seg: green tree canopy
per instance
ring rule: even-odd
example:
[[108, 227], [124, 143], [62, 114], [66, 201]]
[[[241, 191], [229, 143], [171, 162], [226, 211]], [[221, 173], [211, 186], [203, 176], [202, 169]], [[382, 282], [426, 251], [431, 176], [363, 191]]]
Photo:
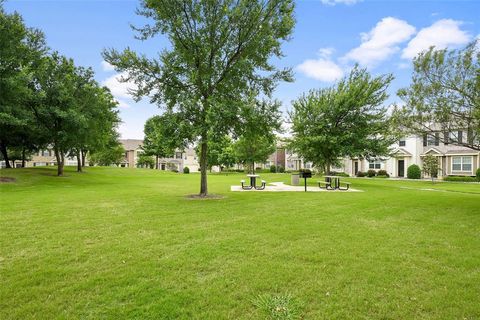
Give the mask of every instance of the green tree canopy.
[[[413, 61], [414, 70], [411, 85], [398, 91], [398, 95], [404, 100], [405, 106], [397, 110], [396, 114], [399, 124], [415, 134], [424, 135], [433, 135], [440, 133], [439, 137], [442, 142], [466, 147], [476, 150], [480, 150], [480, 51], [478, 40], [459, 50], [438, 50], [433, 47], [426, 51], [419, 54]], [[460, 136], [458, 132], [465, 136]]]
[[241, 135], [234, 145], [235, 156], [239, 162], [249, 167], [253, 174], [255, 170], [255, 162], [260, 163], [264, 163], [268, 158], [276, 149], [276, 133], [281, 130], [281, 121], [280, 102], [257, 101], [256, 99], [252, 99], [249, 105], [244, 108], [241, 117]]
[[178, 118], [178, 114], [167, 112], [162, 115], [158, 115], [150, 118], [146, 121], [144, 128], [144, 134], [145, 134], [142, 148], [145, 152], [146, 155], [155, 156], [155, 168], [158, 169], [158, 159], [172, 156], [177, 148], [183, 149], [186, 145], [186, 141], [188, 140], [188, 130], [182, 126], [185, 125]]
[[337, 85], [325, 89], [313, 90], [293, 102], [293, 109], [290, 115], [294, 137], [290, 147], [307, 161], [311, 161], [316, 167], [322, 168], [329, 174], [331, 164], [336, 164], [339, 158], [347, 156], [354, 157], [368, 157], [388, 155], [390, 151], [389, 147], [396, 139], [392, 132], [387, 113], [387, 107], [383, 105], [388, 96], [386, 91], [393, 78], [392, 74], [375, 77], [371, 76], [367, 71], [356, 66], [348, 76], [339, 81]]
[[21, 16], [17, 13], [6, 14], [0, 1], [0, 128], [0, 151], [5, 159], [7, 168], [10, 166], [7, 148], [12, 147], [23, 149], [23, 153], [33, 150], [45, 142], [35, 123], [35, 119], [28, 106], [32, 93], [32, 89], [29, 85], [33, 71], [37, 66], [41, 58], [47, 50], [45, 43], [44, 35], [38, 30], [26, 27]]
[[139, 38], [143, 40], [162, 34], [168, 38], [171, 44], [170, 48], [162, 50], [158, 59], [151, 59], [144, 55], [139, 55], [128, 48], [121, 53], [115, 50], [104, 51], [104, 59], [120, 70], [126, 72], [125, 80], [134, 81], [138, 88], [132, 91], [137, 99], [148, 95], [152, 102], [165, 105], [168, 109], [180, 113], [182, 120], [190, 125], [192, 139], [198, 140], [201, 150], [200, 155], [201, 177], [200, 196], [206, 196], [208, 192], [207, 185], [208, 132], [216, 132], [222, 135], [227, 134], [238, 127], [238, 118], [245, 101], [252, 92], [270, 95], [278, 82], [282, 80], [291, 81], [291, 73], [289, 69], [277, 70], [271, 62], [273, 57], [282, 57], [281, 45], [284, 40], [288, 40], [294, 25], [293, 9], [294, 5], [292, 0], [222, 0], [216, 1], [200, 0], [177, 1], [173, 0], [142, 0], [139, 13], [145, 17], [154, 20], [152, 24], [137, 29]]

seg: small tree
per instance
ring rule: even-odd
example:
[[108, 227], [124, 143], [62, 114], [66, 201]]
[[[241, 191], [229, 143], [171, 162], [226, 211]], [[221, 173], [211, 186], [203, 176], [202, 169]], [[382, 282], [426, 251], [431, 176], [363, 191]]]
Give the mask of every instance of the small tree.
[[170, 113], [165, 113], [162, 115], [158, 115], [150, 118], [145, 122], [144, 133], [145, 135], [142, 148], [145, 152], [145, 155], [155, 156], [155, 169], [158, 169], [159, 158], [165, 158], [173, 155], [176, 149], [185, 147], [186, 131], [179, 123], [177, 115]]
[[152, 169], [155, 167], [155, 159], [151, 156], [149, 156], [145, 154], [141, 154], [138, 158], [137, 163], [138, 166], [143, 166]]
[[423, 172], [431, 177], [432, 183], [434, 183], [434, 178], [438, 176], [438, 172], [440, 169], [439, 165], [438, 158], [430, 154], [429, 154], [423, 158]]

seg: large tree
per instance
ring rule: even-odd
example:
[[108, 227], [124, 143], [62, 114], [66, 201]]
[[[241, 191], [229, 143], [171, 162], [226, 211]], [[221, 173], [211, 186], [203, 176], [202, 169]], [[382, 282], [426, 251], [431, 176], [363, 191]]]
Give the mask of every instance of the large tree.
[[77, 96], [77, 83], [78, 79], [77, 70], [72, 60], [59, 55], [57, 52], [44, 58], [42, 64], [35, 73], [35, 77], [34, 84], [37, 91], [35, 95], [35, 100], [31, 105], [37, 121], [49, 135], [54, 151], [58, 168], [57, 175], [62, 177], [65, 161], [65, 157], [73, 148], [77, 146], [77, 132], [81, 131], [83, 127], [87, 126], [88, 118], [86, 114], [82, 113]]
[[43, 34], [38, 30], [26, 27], [21, 16], [17, 13], [7, 14], [4, 10], [0, 0], [0, 127], [0, 149], [8, 169], [10, 166], [8, 148], [19, 148], [23, 150], [21, 154], [31, 151], [42, 144], [42, 135], [38, 132], [34, 117], [28, 107], [29, 100], [33, 93], [29, 85], [32, 73], [47, 50]]
[[426, 51], [419, 54], [413, 61], [414, 69], [411, 86], [398, 91], [398, 95], [404, 100], [405, 106], [396, 110], [396, 117], [401, 125], [415, 134], [437, 136], [441, 142], [462, 146], [475, 150], [480, 150], [480, 50], [478, 40], [459, 50], [438, 50], [433, 47]]
[[200, 155], [201, 177], [200, 196], [207, 196], [207, 168], [209, 131], [226, 134], [232, 131], [238, 123], [238, 116], [246, 98], [253, 92], [270, 95], [279, 80], [291, 81], [291, 70], [278, 70], [271, 64], [272, 58], [282, 56], [281, 45], [284, 40], [288, 40], [294, 25], [293, 11], [294, 5], [293, 0], [188, 0], [184, 1], [168, 0], [143, 0], [138, 12], [145, 17], [154, 20], [152, 24], [137, 29], [139, 38], [143, 40], [162, 34], [168, 38], [171, 44], [170, 48], [162, 48], [158, 59], [151, 59], [127, 49], [121, 53], [114, 50], [104, 51], [104, 58], [118, 70], [126, 72], [125, 81], [133, 81], [138, 87], [131, 92], [138, 99], [149, 95], [152, 102], [165, 105], [167, 109], [180, 113], [184, 121], [190, 123], [192, 136], [197, 140], [201, 148]]
[[311, 161], [315, 166], [329, 173], [331, 165], [337, 164], [339, 158], [347, 156], [354, 157], [372, 157], [386, 155], [390, 152], [389, 146], [397, 139], [393, 133], [387, 113], [387, 107], [383, 105], [388, 96], [387, 89], [393, 78], [392, 74], [372, 77], [367, 71], [356, 66], [352, 70], [350, 75], [342, 79], [335, 86], [318, 90], [313, 90], [293, 102], [293, 109], [290, 115], [292, 124], [293, 138], [292, 148], [307, 161]]

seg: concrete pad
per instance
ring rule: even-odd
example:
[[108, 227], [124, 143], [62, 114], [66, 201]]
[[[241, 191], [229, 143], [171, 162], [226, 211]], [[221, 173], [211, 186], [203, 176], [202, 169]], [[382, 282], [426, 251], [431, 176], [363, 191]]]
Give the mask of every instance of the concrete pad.
[[[257, 189], [246, 190], [242, 189], [241, 185], [231, 186], [231, 191], [238, 192], [305, 192], [304, 186], [296, 186], [286, 185], [282, 182], [272, 182], [267, 185], [264, 190], [255, 190]], [[350, 188], [349, 190], [332, 190], [320, 189], [319, 187], [307, 186], [307, 192], [363, 192], [363, 191], [355, 189]]]

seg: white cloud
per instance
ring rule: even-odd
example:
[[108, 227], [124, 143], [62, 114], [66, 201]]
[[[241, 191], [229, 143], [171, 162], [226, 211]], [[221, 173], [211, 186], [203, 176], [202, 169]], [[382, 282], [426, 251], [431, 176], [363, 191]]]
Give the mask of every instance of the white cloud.
[[135, 85], [133, 83], [129, 82], [121, 82], [120, 79], [127, 74], [123, 73], [120, 73], [118, 74], [112, 75], [102, 82], [102, 84], [110, 89], [113, 95], [114, 96], [118, 99], [131, 99], [131, 95], [129, 94], [129, 90], [135, 89]]
[[115, 71], [114, 66], [109, 63], [105, 61], [102, 61], [101, 64], [103, 71], [109, 72], [111, 71]]
[[420, 52], [428, 49], [432, 46], [434, 46], [438, 49], [444, 49], [451, 46], [456, 46], [466, 44], [471, 40], [471, 36], [466, 32], [460, 29], [461, 21], [457, 21], [450, 19], [442, 19], [428, 27], [421, 29], [415, 37], [411, 40], [403, 51], [402, 58], [411, 59], [415, 57]]
[[344, 73], [341, 67], [331, 60], [330, 56], [334, 52], [334, 48], [323, 48], [319, 50], [319, 59], [309, 59], [297, 66], [297, 69], [308, 77], [325, 82], [333, 82], [337, 80], [342, 77]]
[[346, 54], [343, 59], [348, 61], [350, 60], [355, 61], [365, 66], [374, 66], [378, 63], [387, 59], [396, 52], [401, 49], [397, 45], [410, 39], [415, 32], [415, 27], [412, 26], [405, 21], [391, 17], [386, 17], [377, 23], [375, 27], [367, 33], [361, 33], [361, 45], [358, 47], [353, 49]]
[[362, 0], [321, 0], [322, 3], [326, 5], [330, 5], [333, 6], [337, 4], [341, 4], [352, 5], [358, 2], [364, 1]]

